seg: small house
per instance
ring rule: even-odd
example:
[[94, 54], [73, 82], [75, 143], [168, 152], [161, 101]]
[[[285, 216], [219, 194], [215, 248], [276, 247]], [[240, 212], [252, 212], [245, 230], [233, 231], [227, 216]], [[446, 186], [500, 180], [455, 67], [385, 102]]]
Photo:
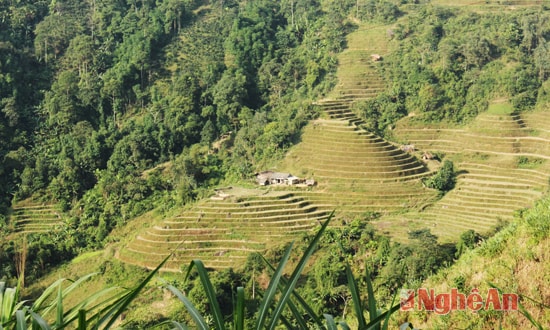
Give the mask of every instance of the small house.
[[270, 178], [271, 184], [277, 184], [279, 185], [288, 183], [288, 179], [293, 176], [289, 173], [277, 172], [273, 172], [271, 175], [271, 180]]
[[272, 171], [262, 171], [264, 172], [256, 173], [256, 179], [257, 183], [261, 186], [265, 186], [270, 184], [271, 182], [271, 177], [273, 173]]
[[256, 179], [257, 183], [261, 186], [272, 185], [293, 185], [301, 183], [303, 180], [289, 173], [268, 171], [264, 171], [262, 172], [256, 173]]
[[429, 152], [424, 152], [424, 154], [422, 156], [422, 160], [426, 161], [429, 160], [433, 160], [435, 158], [433, 154]]
[[299, 184], [301, 180], [300, 178], [292, 175], [290, 175], [287, 179], [287, 183], [288, 185], [292, 185]]
[[372, 61], [377, 62], [382, 60], [382, 56], [378, 54], [371, 54], [371, 57]]

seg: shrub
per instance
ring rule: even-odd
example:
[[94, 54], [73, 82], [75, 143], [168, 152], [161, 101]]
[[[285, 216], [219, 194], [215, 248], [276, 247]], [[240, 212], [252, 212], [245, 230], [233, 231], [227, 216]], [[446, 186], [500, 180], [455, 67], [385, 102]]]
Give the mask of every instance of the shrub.
[[444, 193], [454, 188], [456, 181], [456, 174], [454, 170], [454, 166], [452, 162], [446, 159], [443, 164], [443, 165], [435, 175], [430, 178], [425, 179], [423, 182], [426, 187], [439, 190], [440, 192]]

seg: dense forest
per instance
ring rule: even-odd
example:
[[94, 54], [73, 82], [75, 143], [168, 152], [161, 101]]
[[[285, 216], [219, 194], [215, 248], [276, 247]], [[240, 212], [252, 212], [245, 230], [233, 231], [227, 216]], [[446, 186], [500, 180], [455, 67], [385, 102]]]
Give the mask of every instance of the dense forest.
[[[488, 100], [508, 95], [515, 111], [527, 111], [548, 100], [550, 68], [550, 13], [542, 7], [503, 14], [498, 12], [481, 14], [427, 5], [416, 8], [423, 1], [289, 0], [274, 1], [200, 0], [13, 0], [0, 3], [0, 279], [14, 282], [20, 271], [15, 263], [19, 241], [7, 239], [13, 230], [8, 221], [11, 205], [26, 199], [54, 203], [67, 222], [60, 232], [27, 235], [26, 282], [31, 282], [82, 252], [104, 247], [112, 230], [155, 208], [167, 211], [181, 207], [203, 197], [215, 186], [242, 181], [279, 160], [298, 139], [303, 126], [320, 114], [312, 101], [327, 94], [336, 84], [337, 54], [346, 48], [346, 36], [360, 21], [387, 24], [407, 15], [407, 20], [399, 21], [387, 36], [399, 45], [379, 67], [390, 87], [373, 99], [353, 103], [353, 109], [370, 130], [391, 140], [393, 127], [398, 120], [413, 113], [418, 121], [464, 123], [488, 108]], [[341, 294], [345, 278], [342, 249], [350, 257], [368, 254], [373, 258], [358, 262], [355, 267], [372, 269], [383, 296], [388, 297], [402, 284], [418, 285], [422, 279], [450, 263], [482, 238], [473, 231], [465, 232], [457, 244], [440, 244], [427, 228], [409, 233], [410, 245], [392, 242], [368, 224], [369, 214], [343, 229], [329, 229], [320, 245], [323, 252], [303, 286], [305, 298], [315, 302], [314, 293], [324, 292], [323, 299], [312, 306], [317, 310], [341, 315], [350, 297]], [[259, 261], [250, 257], [242, 274], [230, 270], [213, 275], [218, 283], [248, 283], [250, 270], [261, 271]], [[430, 181], [435, 188], [448, 191], [452, 177], [441, 183]], [[189, 294], [200, 302], [203, 293], [197, 289]], [[268, 257], [274, 259], [283, 252], [274, 249]]]
[[[1, 74], [2, 130], [2, 207], [4, 215], [12, 201], [30, 198], [55, 201], [72, 219], [65, 232], [55, 238], [44, 235], [29, 238], [31, 269], [37, 272], [82, 250], [100, 247], [111, 229], [158, 205], [168, 208], [174, 205], [183, 205], [201, 195], [201, 191], [223, 180], [233, 181], [249, 176], [251, 171], [282, 155], [301, 127], [315, 114], [307, 99], [328, 90], [336, 63], [333, 55], [342, 49], [346, 30], [343, 4], [328, 4], [331, 15], [321, 15], [321, 5], [315, 1], [274, 3], [267, 1], [240, 3], [229, 1], [82, 1], [19, 1], [3, 2]], [[8, 243], [1, 249], [3, 261], [12, 259], [13, 247]], [[212, 144], [224, 135], [233, 141], [230, 153], [222, 144]], [[2, 262], [4, 277], [16, 275], [10, 262]], [[156, 166], [167, 162], [171, 165], [162, 172]]]

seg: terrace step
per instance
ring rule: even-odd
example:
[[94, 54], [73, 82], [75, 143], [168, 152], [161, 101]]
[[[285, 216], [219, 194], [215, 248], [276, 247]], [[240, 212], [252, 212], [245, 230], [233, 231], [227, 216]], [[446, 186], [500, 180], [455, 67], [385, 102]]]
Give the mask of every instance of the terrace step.
[[61, 212], [56, 210], [53, 204], [48, 204], [38, 203], [27, 200], [14, 205], [7, 221], [15, 233], [42, 233], [59, 230], [64, 224]]
[[[316, 205], [300, 196], [294, 196], [290, 192], [276, 196], [259, 196], [241, 197], [237, 199], [220, 201], [208, 200], [176, 217], [167, 219], [153, 226], [137, 236], [121, 253], [126, 254], [121, 258], [127, 262], [153, 268], [154, 261], [167, 256], [173, 251], [172, 264], [188, 262], [193, 259], [205, 256], [224, 254], [227, 258], [224, 264], [235, 267], [242, 263], [242, 254], [237, 259], [233, 259], [233, 251], [248, 252], [261, 251], [269, 244], [274, 244], [282, 239], [286, 240], [313, 229], [327, 219], [328, 209]], [[212, 262], [207, 258], [208, 263], [203, 260], [211, 268], [221, 267], [221, 264]]]

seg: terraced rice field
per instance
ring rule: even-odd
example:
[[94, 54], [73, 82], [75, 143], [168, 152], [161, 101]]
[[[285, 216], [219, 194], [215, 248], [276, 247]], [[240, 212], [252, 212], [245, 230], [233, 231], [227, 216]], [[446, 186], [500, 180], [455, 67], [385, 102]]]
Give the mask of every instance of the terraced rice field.
[[121, 252], [119, 258], [127, 262], [148, 267], [154, 267], [170, 253], [175, 252], [166, 265], [165, 270], [176, 271], [198, 257], [210, 268], [219, 268], [236, 267], [243, 264], [250, 253], [264, 250], [268, 246], [295, 238], [301, 234], [312, 230], [328, 217], [328, 208], [318, 205], [314, 205], [303, 197], [295, 196], [291, 193], [275, 192], [262, 195], [243, 197], [234, 197], [223, 200], [208, 199], [201, 202], [191, 209], [176, 217], [167, 219], [142, 233]]
[[[439, 201], [422, 212], [408, 214], [392, 220], [409, 224], [409, 228], [429, 227], [436, 234], [445, 240], [453, 240], [462, 232], [468, 229], [473, 229], [482, 233], [487, 232], [501, 220], [511, 220], [516, 210], [529, 207], [547, 191], [550, 168], [547, 163], [550, 156], [550, 135], [545, 133], [545, 127], [550, 127], [550, 121], [545, 120], [545, 112], [520, 114], [516, 113], [502, 114], [481, 113], [471, 125], [458, 129], [447, 129], [412, 127], [406, 124], [401, 123], [394, 132], [399, 138], [415, 144], [418, 148], [429, 151], [439, 151], [449, 154], [451, 159], [455, 159], [455, 166], [459, 173], [455, 189], [448, 193]], [[521, 165], [522, 156], [526, 163]], [[392, 221], [385, 219], [386, 225]]]
[[499, 0], [481, 0], [483, 1], [475, 0], [432, 0], [431, 3], [435, 5], [458, 6], [476, 6], [494, 8], [504, 8], [512, 6], [537, 6], [545, 4], [545, 0], [505, 0], [507, 1]]
[[539, 7], [547, 4], [546, 0], [473, 0], [431, 0], [429, 4], [435, 5], [457, 7], [466, 7], [469, 11], [478, 12], [510, 11], [517, 9], [519, 7]]
[[[396, 140], [406, 144], [414, 144], [418, 151], [413, 154], [402, 151], [399, 146], [364, 130], [360, 119], [350, 110], [353, 102], [373, 97], [386, 87], [377, 70], [378, 63], [372, 61], [371, 54], [385, 55], [389, 50], [386, 34], [388, 26], [364, 26], [348, 36], [348, 49], [339, 56], [338, 84], [331, 94], [316, 103], [324, 115], [306, 126], [299, 144], [294, 147], [277, 169], [304, 178], [315, 178], [317, 187], [305, 189], [273, 188], [269, 190], [256, 189], [244, 194], [232, 194], [223, 200], [205, 199], [178, 216], [166, 219], [143, 232], [117, 254], [125, 262], [152, 268], [170, 253], [174, 253], [164, 270], [176, 271], [198, 257], [211, 269], [242, 266], [249, 254], [295, 238], [314, 229], [327, 218], [330, 210], [337, 210], [333, 226], [345, 225], [348, 220], [375, 212], [382, 216], [373, 223], [396, 239], [406, 238], [409, 230], [429, 227], [443, 241], [455, 241], [462, 232], [472, 228], [481, 233], [488, 232], [501, 220], [510, 220], [517, 209], [529, 207], [547, 191], [550, 165], [550, 121], [544, 112], [523, 114], [503, 111], [507, 107], [498, 106], [499, 111], [483, 113], [470, 125], [461, 127], [428, 126], [407, 118], [398, 124], [394, 132]], [[423, 187], [422, 179], [432, 174], [428, 166], [417, 158], [423, 151], [440, 152], [453, 161], [458, 172], [456, 188], [437, 201], [437, 191]]]
[[335, 109], [339, 108], [349, 108], [351, 102], [367, 99], [374, 97], [386, 88], [386, 84], [378, 72], [378, 62], [373, 60], [372, 55], [378, 55], [382, 57], [389, 52], [387, 32], [388, 26], [363, 25], [347, 37], [348, 48], [338, 55], [339, 67], [337, 73], [338, 83], [334, 90], [328, 95], [327, 100], [319, 101], [328, 105], [332, 102]]
[[306, 128], [302, 137], [302, 142], [289, 152], [285, 164], [290, 168], [296, 169], [300, 175], [315, 178], [322, 193], [301, 193], [310, 199], [324, 202], [338, 208], [342, 214], [359, 215], [369, 211], [387, 213], [406, 208], [415, 208], [434, 198], [435, 193], [422, 187], [420, 179], [430, 174], [426, 166], [410, 154], [406, 153], [379, 137], [365, 131], [352, 124], [348, 120], [330, 119], [314, 121]]
[[26, 201], [13, 206], [13, 211], [9, 218], [9, 224], [16, 233], [43, 233], [58, 229], [63, 223], [60, 213], [50, 204], [34, 203]]
[[[550, 154], [550, 132], [544, 131], [545, 123], [542, 115], [532, 114], [525, 115], [516, 113], [506, 114], [498, 114], [481, 113], [473, 123], [466, 127], [452, 129], [444, 128], [423, 127], [418, 125], [410, 125], [406, 119], [404, 125], [398, 124], [394, 133], [397, 139], [415, 145], [418, 149], [430, 151], [439, 151], [452, 154], [465, 153], [477, 153], [532, 156], [547, 159]], [[538, 126], [529, 126], [530, 122]]]

